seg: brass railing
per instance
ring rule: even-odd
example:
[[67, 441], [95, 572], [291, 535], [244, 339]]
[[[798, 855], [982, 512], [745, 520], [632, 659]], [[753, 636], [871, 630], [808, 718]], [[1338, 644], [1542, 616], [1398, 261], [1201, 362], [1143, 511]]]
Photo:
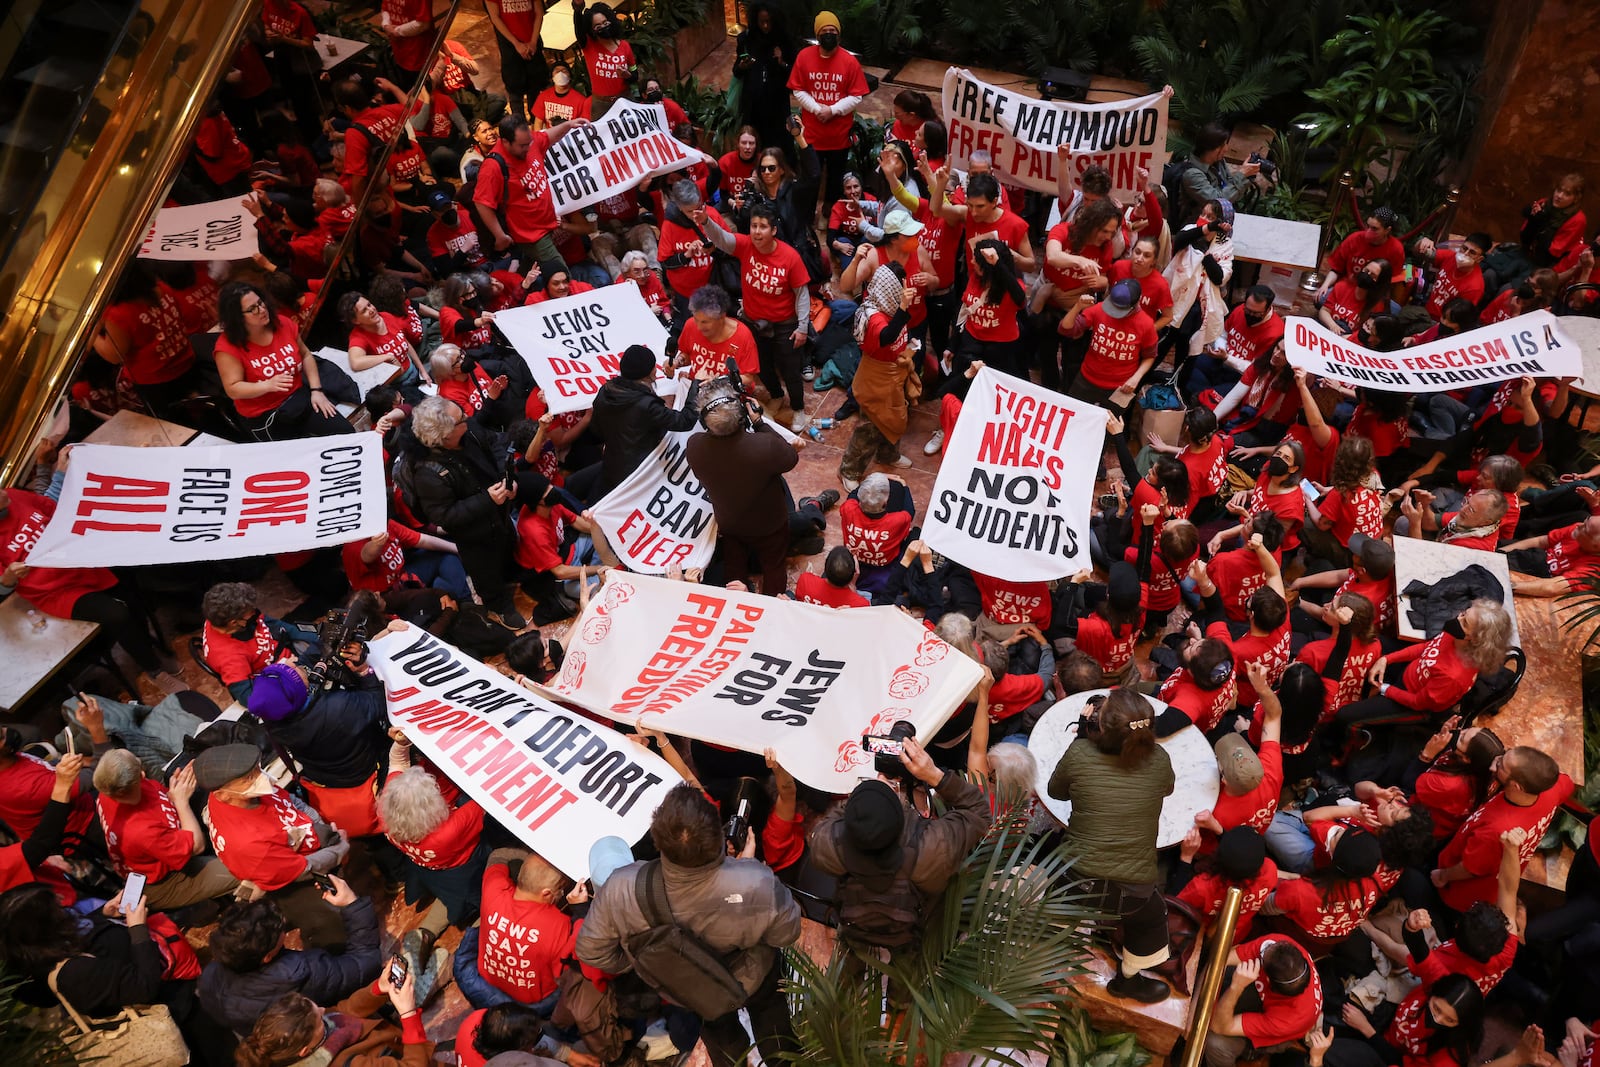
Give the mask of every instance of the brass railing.
[[1226, 968], [1228, 956], [1232, 949], [1243, 896], [1238, 886], [1228, 890], [1215, 926], [1211, 930], [1206, 947], [1207, 953], [1195, 986], [1180, 1067], [1199, 1067], [1216, 1002]]
[[72, 372], [74, 360], [85, 347], [123, 263], [142, 239], [142, 223], [151, 217], [185, 156], [208, 99], [230, 66], [236, 44], [255, 11], [255, 0], [143, 0], [134, 31], [125, 34], [93, 93], [94, 102], [67, 151], [60, 157], [0, 271], [0, 398], [0, 484], [11, 484], [26, 467], [32, 445]]

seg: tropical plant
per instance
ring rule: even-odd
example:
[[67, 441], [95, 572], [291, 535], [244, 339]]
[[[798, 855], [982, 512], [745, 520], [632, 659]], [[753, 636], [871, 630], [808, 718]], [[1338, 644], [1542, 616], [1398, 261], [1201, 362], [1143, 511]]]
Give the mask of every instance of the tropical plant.
[[671, 96], [684, 110], [693, 124], [705, 133], [704, 147], [708, 150], [722, 151], [726, 140], [737, 127], [739, 117], [736, 111], [728, 106], [727, 92], [701, 81], [692, 73], [683, 76], [672, 89]]
[[[790, 1062], [845, 1067], [879, 1067], [923, 1057], [935, 1065], [950, 1053], [978, 1053], [997, 1063], [1017, 1065], [1016, 1053], [1057, 1051], [1060, 1034], [1078, 1023], [1077, 1010], [1062, 992], [1072, 977], [1087, 970], [1090, 928], [1104, 918], [1071, 875], [1071, 862], [1062, 849], [1026, 834], [1026, 808], [1005, 810], [945, 890], [940, 910], [928, 918], [919, 952], [886, 963], [839, 945], [826, 968], [797, 952], [789, 956], [796, 977], [787, 984], [799, 1050], [789, 1056]], [[880, 1023], [883, 980], [910, 1001], [893, 1014], [887, 1029]]]
[[25, 982], [0, 970], [0, 1049], [4, 1049], [9, 1067], [69, 1067], [77, 1062], [71, 1051], [58, 1037], [56, 1031], [33, 1025], [38, 1019], [37, 1010], [17, 999], [16, 992]]
[[1143, 1067], [1151, 1061], [1152, 1055], [1139, 1045], [1133, 1034], [1108, 1032], [1098, 1029], [1081, 1010], [1068, 1026], [1064, 1027], [1060, 1035], [1060, 1048], [1050, 1059], [1050, 1067]]

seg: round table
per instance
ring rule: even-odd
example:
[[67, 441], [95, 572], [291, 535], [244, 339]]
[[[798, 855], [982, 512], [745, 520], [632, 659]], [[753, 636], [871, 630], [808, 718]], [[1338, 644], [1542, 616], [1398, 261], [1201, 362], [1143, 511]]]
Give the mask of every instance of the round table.
[[[1156, 845], [1163, 848], [1180, 843], [1200, 811], [1212, 808], [1219, 794], [1220, 773], [1213, 750], [1197, 727], [1191, 725], [1158, 742], [1169, 754], [1175, 777], [1175, 789], [1163, 803]], [[1065, 826], [1071, 817], [1071, 801], [1052, 799], [1048, 794], [1049, 779], [1068, 746], [1077, 737], [1078, 723], [1089, 697], [1108, 694], [1110, 689], [1098, 689], [1065, 697], [1042, 716], [1029, 737], [1028, 747], [1037, 760], [1038, 777], [1034, 787], [1041, 802]], [[1152, 697], [1145, 697], [1158, 717], [1168, 706]]]

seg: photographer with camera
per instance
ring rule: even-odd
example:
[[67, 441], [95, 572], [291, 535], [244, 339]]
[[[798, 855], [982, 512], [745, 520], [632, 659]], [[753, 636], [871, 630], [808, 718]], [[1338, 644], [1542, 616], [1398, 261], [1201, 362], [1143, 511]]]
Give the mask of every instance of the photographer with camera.
[[[873, 949], [904, 950], [918, 942], [923, 921], [935, 911], [937, 898], [989, 827], [991, 817], [986, 796], [967, 776], [938, 768], [920, 743], [910, 721], [896, 722], [886, 738], [863, 737], [863, 744], [874, 750], [876, 777], [859, 785], [842, 806], [836, 806], [816, 824], [810, 839], [810, 860], [817, 869], [838, 877], [839, 934], [845, 942]], [[934, 815], [929, 792], [938, 794], [944, 813]]]

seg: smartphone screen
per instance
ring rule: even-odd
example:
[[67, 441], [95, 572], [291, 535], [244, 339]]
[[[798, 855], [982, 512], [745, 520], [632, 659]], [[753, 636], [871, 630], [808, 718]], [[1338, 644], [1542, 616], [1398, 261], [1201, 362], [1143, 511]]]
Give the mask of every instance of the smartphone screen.
[[142, 899], [146, 883], [146, 876], [136, 872], [132, 872], [128, 876], [125, 886], [121, 895], [120, 910], [125, 916], [138, 906]]
[[398, 988], [404, 984], [408, 973], [408, 964], [403, 956], [397, 955], [392, 957], [389, 966], [389, 978], [391, 987]]
[[863, 749], [872, 753], [899, 756], [903, 751], [903, 743], [899, 740], [884, 736], [870, 735], [863, 735], [862, 744]]

